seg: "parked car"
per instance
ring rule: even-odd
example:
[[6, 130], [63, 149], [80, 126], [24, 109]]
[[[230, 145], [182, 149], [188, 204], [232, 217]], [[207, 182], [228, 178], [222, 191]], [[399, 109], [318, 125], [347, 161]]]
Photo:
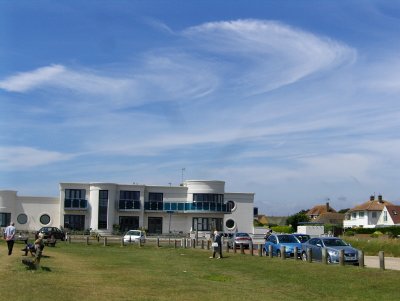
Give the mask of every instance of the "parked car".
[[36, 239], [39, 235], [39, 233], [43, 233], [44, 236], [42, 237], [45, 239], [52, 238], [64, 241], [65, 239], [65, 232], [56, 227], [42, 227], [40, 230], [35, 233], [35, 237]]
[[304, 243], [310, 239], [311, 238], [310, 235], [306, 234], [297, 233], [293, 233], [294, 236], [298, 239], [300, 243]]
[[[294, 235], [290, 234], [271, 234], [267, 239], [264, 245], [264, 251], [267, 256], [269, 255], [269, 246], [272, 246], [272, 252], [273, 256], [281, 257], [281, 246], [285, 246], [285, 257], [292, 257], [297, 256], [298, 258], [301, 254], [302, 247], [300, 242]], [[297, 247], [297, 255], [294, 254], [294, 248]]]
[[141, 242], [139, 243], [144, 243], [146, 238], [145, 233], [144, 231], [138, 230], [130, 230], [126, 232], [123, 238], [124, 242], [127, 243], [136, 243]]
[[321, 238], [312, 238], [307, 242], [302, 244], [302, 259], [307, 262], [307, 249], [311, 248], [312, 260], [322, 261], [322, 249], [325, 248], [327, 249], [327, 263], [339, 263], [339, 250], [344, 250], [344, 262], [357, 265], [358, 263], [358, 252], [359, 250], [352, 247], [340, 238], [334, 237], [325, 237]]
[[240, 245], [243, 245], [244, 248], [249, 248], [250, 244], [252, 243], [252, 239], [250, 235], [247, 233], [241, 232], [237, 232], [236, 234], [235, 232], [229, 240], [228, 243], [229, 248], [233, 248], [234, 244], [236, 245], [236, 248], [240, 248]]

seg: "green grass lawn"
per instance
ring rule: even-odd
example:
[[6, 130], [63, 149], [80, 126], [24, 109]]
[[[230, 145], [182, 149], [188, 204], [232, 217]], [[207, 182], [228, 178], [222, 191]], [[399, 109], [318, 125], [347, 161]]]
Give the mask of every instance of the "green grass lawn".
[[238, 253], [223, 253], [227, 257], [221, 260], [209, 259], [210, 251], [199, 249], [186, 249], [163, 246], [158, 248], [152, 243], [140, 248], [136, 245], [122, 246], [115, 244], [104, 246], [100, 243], [84, 244], [59, 242], [55, 248], [45, 247], [40, 270], [36, 271], [27, 270], [21, 262], [22, 256], [22, 244], [16, 243], [13, 256], [6, 256], [6, 244], [2, 241], [0, 245], [0, 271], [1, 275], [0, 288], [0, 300], [53, 300], [57, 301], [70, 300], [237, 300], [248, 298], [255, 300], [309, 300], [313, 299], [330, 300], [394, 300], [399, 297], [397, 289], [400, 278], [400, 271], [394, 271], [362, 268], [351, 266], [340, 267], [336, 265], [326, 266], [319, 263], [307, 263], [299, 261], [245, 255]]
[[386, 257], [387, 256], [396, 257], [400, 257], [400, 239], [379, 238], [363, 237], [344, 237], [344, 240], [349, 243], [354, 247], [360, 249], [364, 251], [365, 255], [377, 256], [380, 251], [384, 251]]

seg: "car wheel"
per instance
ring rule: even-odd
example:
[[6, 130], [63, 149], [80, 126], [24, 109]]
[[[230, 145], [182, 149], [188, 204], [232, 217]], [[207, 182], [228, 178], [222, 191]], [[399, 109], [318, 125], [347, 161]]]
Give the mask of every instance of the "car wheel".
[[280, 250], [277, 250], [277, 257], [281, 257], [281, 253]]
[[307, 256], [305, 252], [304, 251], [301, 255], [301, 259], [304, 261], [307, 261]]

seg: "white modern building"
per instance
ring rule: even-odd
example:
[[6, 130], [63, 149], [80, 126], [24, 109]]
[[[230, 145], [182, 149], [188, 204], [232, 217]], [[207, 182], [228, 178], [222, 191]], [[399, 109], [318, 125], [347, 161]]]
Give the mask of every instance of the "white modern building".
[[5, 227], [10, 221], [14, 221], [18, 230], [36, 230], [44, 226], [52, 226], [61, 227], [72, 230], [82, 230], [91, 229], [104, 235], [111, 234], [114, 228], [119, 228], [122, 232], [131, 229], [143, 228], [150, 234], [181, 233], [185, 234], [190, 232], [207, 233], [215, 229], [228, 233], [237, 231], [253, 233], [254, 203], [254, 193], [243, 193], [225, 192], [225, 181], [187, 180], [179, 186], [157, 186], [137, 184], [97, 183], [59, 183], [60, 196], [55, 198], [43, 197], [28, 197], [18, 196], [16, 191], [0, 191], [0, 226]]

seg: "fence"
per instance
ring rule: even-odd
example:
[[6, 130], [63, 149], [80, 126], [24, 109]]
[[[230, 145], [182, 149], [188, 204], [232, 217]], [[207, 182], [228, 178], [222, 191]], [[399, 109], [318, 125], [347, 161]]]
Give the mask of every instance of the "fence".
[[[146, 238], [145, 245], [153, 245], [157, 247], [167, 246], [177, 248], [196, 248], [210, 250], [211, 248], [211, 241], [206, 239], [181, 238], [159, 237]], [[124, 246], [132, 243], [124, 241], [122, 237], [108, 237], [76, 235], [78, 236], [68, 236], [66, 242], [67, 243], [86, 243], [87, 245], [95, 243], [105, 246], [112, 244], [119, 244]], [[244, 244], [235, 244], [231, 245], [226, 241], [223, 245], [225, 253], [231, 252], [235, 253], [239, 252], [244, 255], [264, 257], [266, 256], [263, 249], [264, 244], [254, 244], [250, 243], [246, 251]], [[312, 256], [312, 250], [309, 248], [301, 253], [295, 246], [293, 254], [300, 254], [300, 256], [293, 256], [294, 261], [301, 260], [308, 263], [316, 262]], [[267, 255], [270, 258], [277, 257], [281, 260], [286, 260], [287, 258], [284, 245], [280, 248], [280, 256], [274, 256], [271, 245]], [[379, 251], [378, 257], [379, 259], [379, 267], [381, 270], [385, 270], [385, 259], [383, 251]], [[327, 249], [323, 248], [322, 247], [322, 253], [321, 264], [329, 264]], [[358, 254], [358, 263], [359, 267], [364, 268], [364, 252], [360, 250]], [[346, 264], [344, 252], [343, 250], [339, 250], [339, 265], [343, 266]], [[139, 248], [144, 246], [142, 242], [135, 243]]]

